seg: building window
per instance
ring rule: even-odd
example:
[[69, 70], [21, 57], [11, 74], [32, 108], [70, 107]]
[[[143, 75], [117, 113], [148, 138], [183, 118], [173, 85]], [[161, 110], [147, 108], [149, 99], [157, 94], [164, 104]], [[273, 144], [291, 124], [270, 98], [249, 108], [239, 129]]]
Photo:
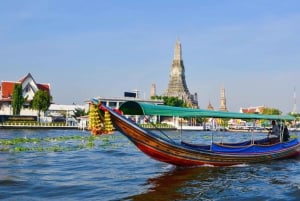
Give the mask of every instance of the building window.
[[116, 108], [117, 104], [117, 102], [109, 102], [109, 107]]
[[24, 90], [26, 93], [30, 92], [31, 87], [29, 86], [31, 85], [27, 85]]
[[102, 101], [101, 102], [102, 105], [106, 106], [106, 102]]

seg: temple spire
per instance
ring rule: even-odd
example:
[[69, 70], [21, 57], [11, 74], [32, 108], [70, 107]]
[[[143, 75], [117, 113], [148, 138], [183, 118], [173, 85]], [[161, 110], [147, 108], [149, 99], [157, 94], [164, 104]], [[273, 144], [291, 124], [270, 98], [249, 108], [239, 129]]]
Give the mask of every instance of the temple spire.
[[181, 43], [179, 39], [178, 39], [175, 46], [174, 53], [174, 60], [179, 61], [183, 60], [182, 59], [182, 58]]
[[182, 58], [182, 52], [180, 40], [177, 40], [174, 51], [174, 56], [171, 68], [170, 77], [170, 78], [167, 90], [164, 94], [164, 96], [171, 97], [176, 97], [183, 100], [186, 104], [187, 105], [191, 107], [199, 107], [198, 104], [198, 100], [197, 93], [193, 94], [190, 93], [187, 87], [186, 81], [185, 78], [185, 70]]
[[226, 101], [225, 90], [224, 86], [222, 86], [220, 94], [220, 106], [219, 110], [222, 111], [229, 111], [227, 110]]

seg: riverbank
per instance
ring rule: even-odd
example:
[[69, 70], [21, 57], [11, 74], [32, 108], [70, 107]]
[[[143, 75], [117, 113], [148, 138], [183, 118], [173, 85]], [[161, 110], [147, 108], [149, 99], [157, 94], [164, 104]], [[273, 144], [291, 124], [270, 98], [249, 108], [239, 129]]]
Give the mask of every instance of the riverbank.
[[61, 123], [52, 124], [48, 123], [3, 123], [5, 124], [0, 124], [0, 129], [79, 129], [79, 127], [77, 126], [72, 125], [68, 125]]

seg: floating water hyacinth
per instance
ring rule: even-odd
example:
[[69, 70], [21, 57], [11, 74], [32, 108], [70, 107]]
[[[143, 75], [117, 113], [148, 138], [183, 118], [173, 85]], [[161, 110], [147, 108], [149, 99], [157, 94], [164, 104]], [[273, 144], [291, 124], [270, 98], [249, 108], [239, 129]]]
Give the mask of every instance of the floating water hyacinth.
[[98, 149], [98, 148], [102, 149], [108, 147], [112, 148], [123, 147], [122, 143], [125, 143], [119, 139], [124, 139], [123, 135], [117, 137], [109, 135], [105, 136], [94, 136], [92, 135], [88, 136], [74, 135], [72, 136], [60, 136], [56, 137], [34, 138], [20, 137], [8, 139], [0, 139], [0, 152], [26, 152], [30, 151], [39, 152], [49, 152], [68, 151], [72, 151], [84, 149]]

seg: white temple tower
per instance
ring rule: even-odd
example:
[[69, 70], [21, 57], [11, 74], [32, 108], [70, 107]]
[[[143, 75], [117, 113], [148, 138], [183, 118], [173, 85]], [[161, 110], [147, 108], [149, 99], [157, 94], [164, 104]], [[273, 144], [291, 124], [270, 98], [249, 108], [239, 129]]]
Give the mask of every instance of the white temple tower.
[[222, 111], [229, 111], [227, 109], [226, 102], [225, 89], [223, 86], [221, 89], [220, 102], [220, 106], [219, 110]]
[[156, 95], [156, 85], [154, 84], [151, 85], [150, 93], [150, 97], [155, 97]]
[[171, 67], [170, 78], [167, 90], [164, 94], [164, 96], [171, 97], [176, 97], [183, 100], [187, 105], [191, 107], [198, 108], [198, 100], [197, 93], [193, 94], [190, 94], [189, 90], [188, 90], [185, 78], [185, 70], [182, 58], [181, 42], [178, 39], [175, 46], [173, 62]]

